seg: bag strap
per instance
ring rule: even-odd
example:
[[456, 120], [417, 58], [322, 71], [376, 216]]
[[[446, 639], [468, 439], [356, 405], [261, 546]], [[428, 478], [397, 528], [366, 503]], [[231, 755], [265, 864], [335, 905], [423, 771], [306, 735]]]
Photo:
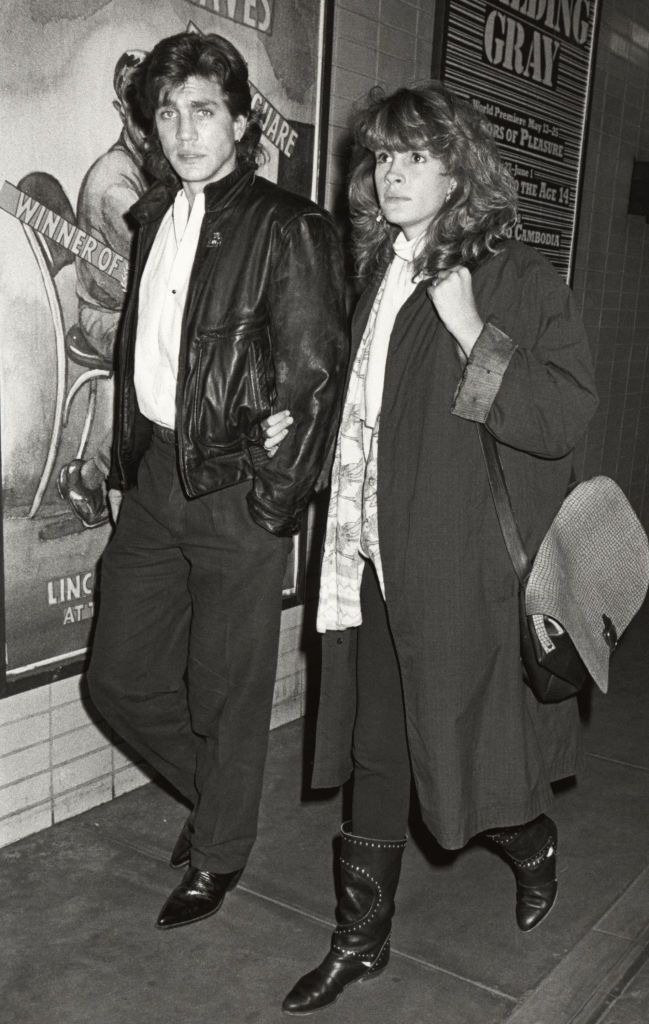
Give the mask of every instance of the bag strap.
[[484, 457], [490, 487], [503, 538], [514, 569], [521, 583], [524, 584], [531, 570], [531, 563], [525, 550], [514, 515], [502, 465], [495, 440], [489, 431], [481, 424], [477, 422], [476, 426], [482, 452]]

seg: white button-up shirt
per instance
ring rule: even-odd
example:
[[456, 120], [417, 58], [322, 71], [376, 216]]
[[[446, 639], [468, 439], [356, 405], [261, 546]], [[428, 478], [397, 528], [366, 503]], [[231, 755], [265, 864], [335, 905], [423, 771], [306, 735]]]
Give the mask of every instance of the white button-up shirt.
[[155, 423], [173, 429], [175, 425], [175, 398], [182, 322], [190, 276], [195, 256], [205, 208], [205, 198], [202, 192], [195, 197], [191, 210], [185, 192], [181, 189], [163, 219], [154, 240], [140, 283], [138, 320], [136, 337], [134, 379], [139, 408], [143, 415]]

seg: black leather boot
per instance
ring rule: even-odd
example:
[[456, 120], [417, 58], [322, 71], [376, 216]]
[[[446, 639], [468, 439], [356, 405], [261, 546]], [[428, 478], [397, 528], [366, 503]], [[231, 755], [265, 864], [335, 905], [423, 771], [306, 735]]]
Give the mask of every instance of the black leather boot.
[[546, 815], [542, 815], [522, 826], [489, 831], [485, 834], [488, 839], [497, 845], [512, 868], [516, 879], [516, 919], [519, 928], [526, 932], [537, 926], [548, 914], [555, 902], [557, 893], [556, 860], [558, 835], [556, 823]]
[[391, 920], [394, 912], [394, 897], [399, 879], [402, 855], [407, 841], [372, 840], [352, 835], [343, 825], [341, 830], [340, 873], [341, 893], [337, 911], [338, 924], [333, 934], [330, 951], [318, 967], [301, 978], [285, 998], [281, 1009], [292, 1014], [308, 1014], [335, 1001], [348, 984], [374, 977], [385, 968], [389, 960]]

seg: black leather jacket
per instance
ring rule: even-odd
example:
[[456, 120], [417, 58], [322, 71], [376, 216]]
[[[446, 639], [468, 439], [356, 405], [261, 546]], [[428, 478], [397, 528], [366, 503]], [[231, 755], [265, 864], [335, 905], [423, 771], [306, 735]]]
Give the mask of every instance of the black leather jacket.
[[[189, 499], [249, 479], [253, 482], [247, 499], [252, 517], [259, 525], [277, 535], [290, 535], [300, 529], [301, 517], [314, 491], [325, 483], [338, 419], [348, 353], [342, 259], [338, 236], [330, 216], [314, 204], [257, 176], [252, 169], [238, 168], [225, 178], [205, 187], [205, 214], [189, 285], [182, 328], [176, 397], [176, 423], [180, 476]], [[139, 223], [131, 285], [118, 346], [117, 411], [111, 484], [125, 489], [135, 484], [139, 462], [150, 441], [151, 425], [139, 412], [133, 379], [138, 291], [144, 265], [162, 218], [174, 198], [174, 191], [158, 183], [130, 210]], [[295, 423], [272, 460], [265, 455], [261, 422], [270, 412], [289, 408]]]

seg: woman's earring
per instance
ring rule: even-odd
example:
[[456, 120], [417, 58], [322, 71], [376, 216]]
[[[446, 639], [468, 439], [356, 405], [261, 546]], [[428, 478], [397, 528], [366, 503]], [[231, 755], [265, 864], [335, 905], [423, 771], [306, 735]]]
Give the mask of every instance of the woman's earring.
[[455, 189], [455, 182], [451, 182], [448, 186], [445, 197], [445, 202], [448, 202], [452, 195]]
[[384, 216], [382, 211], [379, 207], [379, 209], [375, 218], [376, 224], [380, 224], [384, 222]]

